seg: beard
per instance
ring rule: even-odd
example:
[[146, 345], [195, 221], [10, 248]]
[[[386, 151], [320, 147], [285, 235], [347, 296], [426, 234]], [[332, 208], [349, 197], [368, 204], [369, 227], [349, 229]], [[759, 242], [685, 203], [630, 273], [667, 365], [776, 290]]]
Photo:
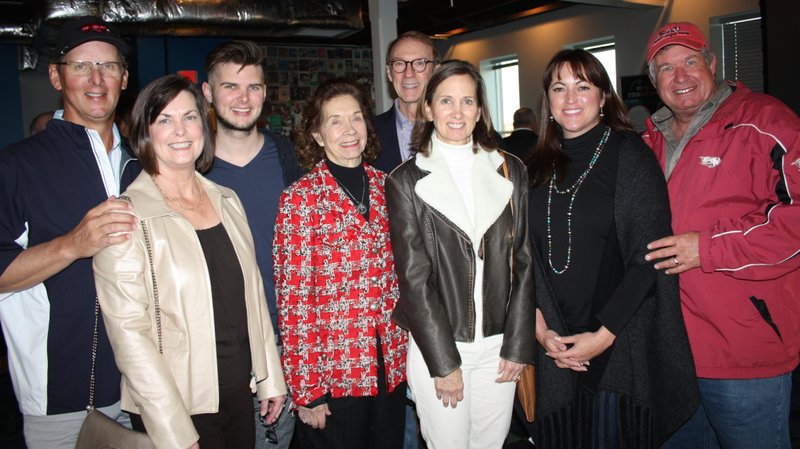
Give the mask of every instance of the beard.
[[242, 126], [238, 126], [228, 120], [221, 115], [217, 114], [216, 118], [218, 123], [218, 127], [221, 127], [231, 131], [250, 132], [255, 128], [258, 118], [254, 118], [251, 122], [246, 124]]

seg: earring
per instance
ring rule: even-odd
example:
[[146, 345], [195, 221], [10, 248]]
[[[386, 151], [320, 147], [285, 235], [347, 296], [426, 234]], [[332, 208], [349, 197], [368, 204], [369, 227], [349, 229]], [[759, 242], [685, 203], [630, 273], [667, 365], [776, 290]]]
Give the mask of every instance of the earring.
[[602, 106], [600, 109], [599, 117], [602, 118], [604, 117], [604, 112]]
[[554, 121], [554, 118], [551, 114], [551, 116], [549, 116], [549, 121], [552, 122]]

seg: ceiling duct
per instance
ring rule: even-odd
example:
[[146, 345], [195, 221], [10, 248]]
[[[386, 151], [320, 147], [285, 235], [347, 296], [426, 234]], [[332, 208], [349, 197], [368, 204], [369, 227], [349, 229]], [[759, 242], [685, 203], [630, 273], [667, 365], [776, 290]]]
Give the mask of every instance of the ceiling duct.
[[95, 15], [117, 25], [123, 34], [134, 35], [263, 37], [277, 38], [286, 37], [315, 37], [338, 38], [345, 37], [364, 29], [361, 7], [362, 2], [358, 0], [113, 0], [90, 1], [70, 0], [0, 0], [0, 4], [12, 5], [13, 13], [0, 19], [0, 40], [22, 42], [37, 41], [37, 47], [49, 47], [54, 39], [55, 31], [64, 20], [85, 15]]

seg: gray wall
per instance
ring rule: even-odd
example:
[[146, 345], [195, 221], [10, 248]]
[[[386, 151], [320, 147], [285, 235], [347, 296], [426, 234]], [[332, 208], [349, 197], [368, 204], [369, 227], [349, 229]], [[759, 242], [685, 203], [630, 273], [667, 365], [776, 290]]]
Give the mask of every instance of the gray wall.
[[613, 36], [616, 46], [617, 76], [635, 75], [645, 73], [645, 52], [646, 42], [650, 34], [659, 27], [671, 21], [689, 21], [695, 23], [708, 35], [710, 17], [759, 10], [759, 0], [666, 0], [667, 7], [625, 8], [585, 5], [573, 6], [537, 17], [535, 16], [486, 30], [450, 39], [445, 58], [465, 59], [478, 66], [481, 60], [516, 53], [519, 58], [520, 82], [520, 103], [538, 110], [541, 93], [541, 76], [550, 58], [558, 51], [570, 44]]

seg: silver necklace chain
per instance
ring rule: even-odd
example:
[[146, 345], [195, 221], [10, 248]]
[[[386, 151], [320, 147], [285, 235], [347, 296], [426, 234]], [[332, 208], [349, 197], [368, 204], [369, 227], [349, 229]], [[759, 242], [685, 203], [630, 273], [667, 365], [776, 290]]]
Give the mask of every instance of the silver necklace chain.
[[336, 181], [339, 185], [353, 202], [356, 209], [359, 213], [363, 215], [367, 212], [367, 208], [365, 204], [364, 204], [366, 189], [368, 182], [364, 174], [362, 174], [362, 180], [363, 182], [362, 187], [361, 200], [359, 201], [347, 188], [343, 183], [338, 180]]

